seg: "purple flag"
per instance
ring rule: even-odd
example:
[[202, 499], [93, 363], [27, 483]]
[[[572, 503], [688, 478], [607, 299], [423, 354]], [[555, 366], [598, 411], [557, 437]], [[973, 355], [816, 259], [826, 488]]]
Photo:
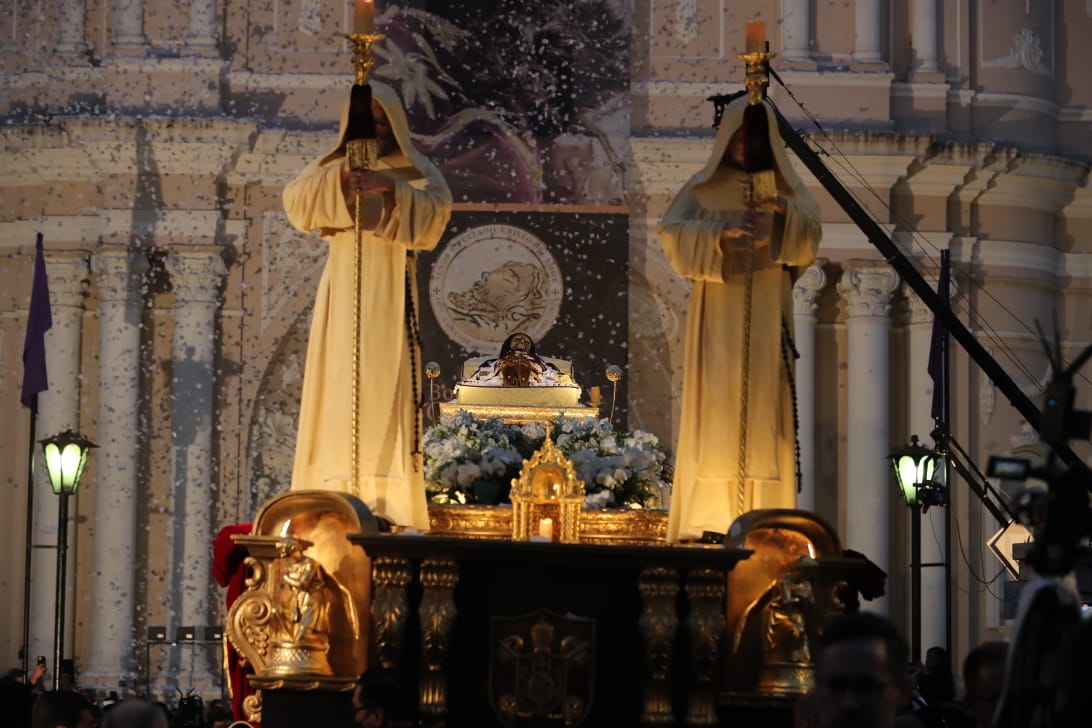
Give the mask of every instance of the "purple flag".
[[[927, 371], [934, 384], [931, 414], [934, 420], [945, 417], [945, 403], [947, 396], [947, 387], [945, 362], [947, 355], [947, 327], [940, 317], [934, 314], [934, 319]], [[943, 308], [948, 310], [950, 297], [950, 264], [948, 251], [944, 249], [941, 253], [941, 265], [938, 278], [937, 295]]]
[[45, 334], [52, 326], [51, 306], [43, 247], [43, 237], [40, 232], [37, 237], [33, 282], [23, 352], [24, 376], [22, 384], [21, 403], [37, 412], [37, 394], [48, 389], [48, 382], [45, 352]]

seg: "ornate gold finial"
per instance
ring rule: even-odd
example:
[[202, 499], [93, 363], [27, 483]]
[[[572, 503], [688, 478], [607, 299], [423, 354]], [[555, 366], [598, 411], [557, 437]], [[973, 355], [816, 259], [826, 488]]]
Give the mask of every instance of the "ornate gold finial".
[[765, 22], [761, 20], [746, 21], [746, 52], [737, 54], [737, 58], [745, 61], [746, 65], [745, 87], [748, 93], [748, 104], [753, 105], [760, 103], [766, 94], [766, 89], [769, 85], [768, 64], [769, 60], [778, 54], [767, 51], [765, 39]]

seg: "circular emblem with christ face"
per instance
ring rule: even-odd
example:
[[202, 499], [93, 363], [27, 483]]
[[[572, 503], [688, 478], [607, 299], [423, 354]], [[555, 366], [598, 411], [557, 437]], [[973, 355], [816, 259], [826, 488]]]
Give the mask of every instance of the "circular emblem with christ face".
[[495, 354], [507, 336], [516, 331], [527, 332], [536, 342], [546, 335], [556, 322], [564, 290], [560, 268], [542, 240], [524, 229], [504, 224], [491, 224], [470, 229], [454, 237], [443, 250], [432, 270], [429, 286], [429, 298], [436, 319], [447, 335], [466, 349], [481, 354]]

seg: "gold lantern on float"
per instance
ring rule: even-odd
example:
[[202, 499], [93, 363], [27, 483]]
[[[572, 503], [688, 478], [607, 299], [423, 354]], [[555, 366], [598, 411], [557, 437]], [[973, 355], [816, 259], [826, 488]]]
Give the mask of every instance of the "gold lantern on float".
[[519, 477], [513, 480], [510, 495], [513, 510], [512, 525], [512, 540], [526, 541], [535, 536], [561, 543], [577, 543], [580, 537], [580, 518], [585, 498], [585, 483], [577, 478], [572, 462], [557, 448], [547, 427], [545, 443], [522, 465]]

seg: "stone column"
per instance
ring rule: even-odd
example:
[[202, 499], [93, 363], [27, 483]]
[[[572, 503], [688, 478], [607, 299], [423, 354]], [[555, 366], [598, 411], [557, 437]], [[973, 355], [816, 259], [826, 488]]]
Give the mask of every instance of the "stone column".
[[186, 41], [186, 48], [191, 55], [208, 56], [216, 55], [217, 49], [217, 19], [216, 0], [192, 0], [190, 7], [189, 24], [189, 29]]
[[938, 0], [912, 0], [912, 48], [914, 59], [911, 66], [914, 73], [935, 73], [939, 71], [938, 60]]
[[826, 263], [826, 259], [818, 259], [805, 270], [793, 286], [795, 347], [800, 356], [796, 363], [796, 393], [799, 429], [801, 480], [801, 490], [797, 497], [797, 507], [804, 510], [815, 511], [815, 339], [817, 299], [827, 280], [822, 266]]
[[880, 0], [856, 0], [855, 7], [855, 24], [853, 60], [859, 63], [882, 63], [883, 59], [880, 46], [881, 31], [880, 24]]
[[140, 432], [139, 419], [141, 356], [142, 277], [148, 263], [142, 254], [123, 250], [108, 250], [95, 254], [92, 263], [99, 293], [99, 394], [97, 463], [101, 473], [109, 473], [109, 481], [95, 490], [92, 598], [90, 650], [83, 680], [86, 685], [117, 686], [119, 679], [130, 677], [139, 663], [134, 641], [135, 572], [138, 513]]
[[784, 61], [810, 61], [810, 0], [783, 0], [782, 7], [782, 52]]
[[172, 587], [175, 595], [174, 612], [179, 625], [209, 625], [213, 613], [210, 568], [214, 495], [217, 484], [212, 457], [215, 381], [213, 368], [216, 348], [216, 328], [222, 279], [226, 273], [226, 266], [218, 251], [186, 251], [173, 252], [166, 261], [175, 295], [171, 409], [173, 457], [172, 494], [174, 527]]
[[54, 51], [56, 54], [83, 58], [86, 62], [88, 58], [89, 48], [85, 39], [85, 22], [86, 0], [61, 0], [60, 8], [59, 31], [60, 37]]
[[[930, 448], [934, 444], [929, 437], [934, 425], [931, 408], [934, 385], [927, 371], [933, 327], [933, 314], [913, 291], [907, 287], [906, 291], [910, 307], [910, 318], [908, 328], [908, 433], [919, 435], [919, 442]], [[928, 566], [921, 569], [921, 646], [923, 651], [933, 646], [947, 646], [945, 614], [947, 610], [946, 585], [947, 572], [942, 566]], [[921, 560], [923, 564], [945, 564], [947, 551], [945, 542], [946, 512], [945, 507], [935, 507], [921, 515]]]
[[[70, 429], [80, 432], [80, 365], [85, 293], [88, 267], [86, 258], [66, 253], [55, 255], [47, 253], [46, 262], [49, 283], [53, 324], [45, 336], [48, 390], [40, 393], [35, 439], [40, 440]], [[40, 446], [36, 445], [37, 471], [35, 483], [33, 541], [31, 577], [30, 653], [32, 661], [36, 655], [47, 655], [52, 670], [60, 666], [52, 666], [56, 593], [59, 500], [52, 492], [40, 454]], [[72, 656], [76, 607], [71, 590], [76, 554], [70, 529], [68, 538], [66, 611], [64, 656]], [[70, 522], [61, 526], [69, 529], [79, 512], [79, 501], [95, 485], [86, 476], [79, 493], [68, 501]], [[93, 462], [94, 473], [102, 473]]]
[[[888, 535], [891, 486], [887, 456], [890, 449], [889, 420], [889, 321], [890, 299], [899, 282], [897, 274], [888, 267], [847, 267], [836, 287], [847, 303], [848, 361], [847, 409], [848, 413], [846, 502], [850, 504], [851, 514], [846, 523], [845, 546], [863, 553], [890, 575], [890, 545]], [[884, 599], [864, 603], [867, 610], [887, 615], [888, 601]]]
[[114, 0], [113, 8], [114, 28], [113, 50], [115, 55], [122, 56], [144, 56], [147, 52], [147, 41], [143, 30], [144, 10], [144, 0]]

